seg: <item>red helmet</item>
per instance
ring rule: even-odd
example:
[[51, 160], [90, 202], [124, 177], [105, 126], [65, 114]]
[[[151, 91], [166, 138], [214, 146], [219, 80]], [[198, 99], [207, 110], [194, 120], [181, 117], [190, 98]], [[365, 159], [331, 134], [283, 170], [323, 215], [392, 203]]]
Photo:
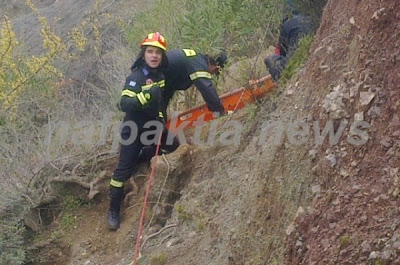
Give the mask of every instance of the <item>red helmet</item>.
[[166, 51], [167, 47], [166, 39], [158, 32], [154, 32], [156, 33], [152, 33], [148, 34], [146, 38], [142, 40], [141, 47], [146, 46], [152, 46], [157, 47], [165, 51]]

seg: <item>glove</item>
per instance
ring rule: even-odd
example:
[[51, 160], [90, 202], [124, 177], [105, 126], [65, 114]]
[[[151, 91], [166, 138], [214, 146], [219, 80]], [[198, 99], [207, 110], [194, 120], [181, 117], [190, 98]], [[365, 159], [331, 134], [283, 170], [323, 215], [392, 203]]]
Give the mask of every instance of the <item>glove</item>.
[[161, 102], [162, 97], [161, 92], [161, 90], [159, 86], [155, 86], [147, 90], [145, 90], [139, 93], [138, 96], [140, 103], [144, 106], [154, 101], [158, 103]]

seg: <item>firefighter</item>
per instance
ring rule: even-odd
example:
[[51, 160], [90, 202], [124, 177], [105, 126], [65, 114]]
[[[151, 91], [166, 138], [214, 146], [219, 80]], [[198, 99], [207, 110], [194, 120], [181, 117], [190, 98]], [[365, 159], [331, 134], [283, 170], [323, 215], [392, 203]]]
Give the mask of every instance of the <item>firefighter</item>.
[[[193, 85], [199, 90], [206, 103], [209, 110], [216, 113], [217, 117], [225, 114], [225, 112], [214, 85], [212, 81], [212, 74], [218, 76], [221, 68], [223, 68], [227, 61], [227, 56], [225, 51], [221, 51], [217, 57], [213, 58], [208, 55], [201, 54], [191, 49], [176, 49], [167, 51], [166, 55], [168, 59], [168, 67], [164, 70], [166, 84], [162, 91], [163, 91], [163, 100], [164, 104], [163, 108], [163, 112], [166, 118], [166, 110], [169, 102], [173, 96], [176, 90], [186, 90]], [[155, 146], [146, 146], [140, 151], [138, 163], [149, 162], [155, 154], [156, 150]], [[160, 153], [168, 153], [164, 150], [161, 150]], [[174, 142], [178, 142], [177, 138], [174, 138]]]
[[[169, 145], [165, 144], [168, 132], [165, 126], [162, 109], [162, 94], [161, 90], [165, 87], [165, 83], [163, 71], [169, 63], [165, 53], [167, 46], [166, 40], [159, 32], [148, 34], [146, 38], [140, 43], [141, 50], [131, 69], [131, 73], [127, 78], [121, 94], [120, 107], [125, 114], [121, 130], [121, 139], [119, 163], [110, 182], [110, 189], [109, 193], [110, 201], [110, 205], [107, 219], [110, 230], [117, 230], [120, 225], [120, 206], [124, 193], [124, 182], [129, 179], [136, 169], [139, 153], [143, 146], [149, 145], [149, 142], [145, 143], [141, 137], [146, 132], [146, 136], [151, 135], [150, 131], [156, 132], [155, 127], [162, 135], [161, 144], [163, 148], [172, 152], [178, 147], [179, 143], [175, 141]], [[153, 133], [153, 140], [158, 141], [157, 133]], [[153, 126], [149, 126], [149, 122], [153, 123]]]
[[215, 87], [212, 81], [212, 74], [218, 76], [221, 68], [223, 68], [227, 60], [227, 55], [223, 50], [216, 58], [203, 54], [191, 49], [175, 49], [166, 52], [169, 64], [165, 71], [165, 76], [166, 84], [163, 95], [165, 105], [164, 107], [165, 113], [169, 102], [176, 90], [186, 90], [194, 84], [200, 92], [207, 105], [208, 109], [221, 115], [225, 113], [224, 109], [218, 95]]
[[[212, 58], [211, 56], [199, 53], [191, 49], [177, 49], [167, 51], [166, 55], [168, 59], [168, 67], [164, 70], [166, 84], [163, 90], [163, 100], [164, 104], [163, 108], [163, 112], [166, 118], [166, 110], [169, 102], [173, 96], [176, 90], [186, 90], [194, 84], [200, 92], [207, 105], [208, 109], [213, 112], [218, 116], [225, 114], [224, 108], [220, 100], [215, 87], [212, 81], [212, 74], [218, 76], [221, 68], [223, 68], [227, 61], [227, 56], [225, 51], [221, 51], [216, 58]], [[155, 146], [146, 146], [140, 151], [138, 162], [141, 163], [150, 161], [155, 154], [156, 150]], [[169, 152], [161, 149], [159, 154], [167, 153]], [[175, 136], [174, 141], [179, 142]]]
[[264, 62], [269, 72], [274, 80], [278, 80], [288, 61], [298, 47], [298, 41], [304, 36], [309, 34], [313, 32], [312, 20], [309, 16], [300, 14], [295, 10], [291, 12], [295, 15], [289, 19], [285, 19], [281, 25], [279, 40], [275, 50], [274, 54], [267, 57]]

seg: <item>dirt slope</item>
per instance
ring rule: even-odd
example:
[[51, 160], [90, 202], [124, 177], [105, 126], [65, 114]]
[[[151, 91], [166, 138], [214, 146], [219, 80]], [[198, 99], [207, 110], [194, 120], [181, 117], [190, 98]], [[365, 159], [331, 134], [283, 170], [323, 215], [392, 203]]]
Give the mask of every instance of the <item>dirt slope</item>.
[[[400, 264], [399, 253], [400, 248], [399, 233], [399, 165], [400, 130], [399, 115], [400, 93], [399, 88], [400, 76], [399, 72], [400, 58], [400, 6], [398, 1], [329, 1], [320, 30], [314, 43], [313, 53], [301, 79], [301, 90], [309, 86], [313, 92], [311, 96], [313, 100], [310, 111], [311, 115], [325, 121], [329, 118], [325, 108], [321, 108], [327, 89], [337, 88], [336, 100], [341, 99], [341, 117], [351, 121], [362, 115], [370, 125], [368, 142], [358, 147], [345, 142], [339, 146], [331, 147], [325, 144], [315, 149], [317, 154], [315, 172], [319, 182], [321, 191], [313, 200], [313, 210], [297, 218], [287, 243], [285, 264]], [[326, 161], [329, 155], [331, 162]]]
[[[243, 126], [240, 145], [183, 146], [176, 152], [159, 161], [148, 213], [144, 234], [145, 245], [142, 251], [141, 264], [209, 265], [315, 264], [396, 264], [399, 247], [399, 160], [399, 81], [399, 20], [400, 8], [397, 0], [350, 1], [329, 1], [308, 62], [287, 88], [280, 88], [267, 100], [219, 120], [219, 127], [231, 121], [240, 121]], [[74, 213], [78, 221], [64, 236], [43, 242], [35, 248], [42, 260], [31, 264], [129, 264], [133, 256], [140, 206], [143, 197], [148, 167], [144, 166], [136, 178], [140, 190], [129, 203], [124, 204], [123, 224], [117, 232], [109, 232], [104, 225], [108, 201], [105, 189], [89, 208], [77, 209]], [[341, 138], [331, 147], [326, 139], [321, 146], [315, 146], [315, 136], [312, 132], [314, 121], [319, 121], [321, 128], [327, 121], [332, 120], [336, 131], [345, 118], [348, 122]], [[368, 141], [361, 145], [350, 144], [347, 137], [351, 137], [350, 125], [362, 116], [371, 127], [362, 131], [369, 135]], [[294, 121], [303, 121], [310, 126], [310, 137], [300, 143], [289, 134]], [[268, 121], [282, 122], [284, 130], [283, 138], [278, 142], [271, 131], [264, 140], [260, 134]], [[111, 160], [100, 167], [113, 171], [116, 161]], [[59, 227], [56, 221], [52, 226], [55, 232]]]

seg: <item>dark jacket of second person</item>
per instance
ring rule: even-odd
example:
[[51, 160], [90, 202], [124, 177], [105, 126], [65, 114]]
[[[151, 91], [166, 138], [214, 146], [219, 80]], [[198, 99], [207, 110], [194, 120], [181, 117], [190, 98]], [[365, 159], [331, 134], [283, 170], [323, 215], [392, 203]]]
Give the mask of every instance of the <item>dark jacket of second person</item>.
[[197, 52], [191, 49], [176, 49], [174, 50], [170, 50], [166, 53], [168, 60], [168, 66], [164, 72], [165, 74], [165, 85], [163, 99], [164, 97], [165, 108], [166, 108], [175, 91], [178, 90], [186, 90], [193, 85], [199, 90], [209, 109], [210, 110], [216, 112], [223, 112], [223, 107], [213, 83], [211, 74], [209, 71], [209, 60], [208, 56]]

